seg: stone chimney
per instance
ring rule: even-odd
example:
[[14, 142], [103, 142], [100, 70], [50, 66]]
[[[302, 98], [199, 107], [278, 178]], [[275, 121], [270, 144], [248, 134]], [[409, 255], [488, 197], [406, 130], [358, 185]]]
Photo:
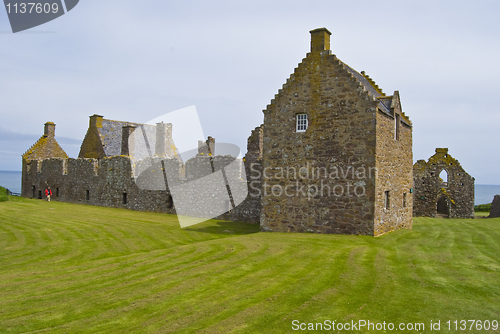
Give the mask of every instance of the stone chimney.
[[164, 156], [169, 157], [173, 156], [172, 143], [173, 142], [172, 137], [172, 123], [166, 123], [161, 122], [156, 124], [156, 136], [155, 151], [155, 155], [160, 156]]
[[47, 137], [54, 137], [55, 135], [55, 124], [52, 122], [48, 122], [44, 124], [44, 136]]
[[319, 52], [327, 50], [330, 50], [330, 37], [331, 33], [328, 29], [324, 28], [319, 28], [310, 31], [311, 35], [311, 52]]
[[131, 125], [127, 125], [122, 127], [122, 138], [121, 155], [128, 156], [133, 156], [134, 150], [134, 140], [128, 140], [131, 138], [132, 134], [136, 127]]
[[447, 154], [448, 152], [448, 148], [436, 148], [436, 153], [442, 153]]
[[215, 155], [215, 140], [214, 138], [209, 136], [207, 140], [203, 141], [199, 140], [198, 143], [198, 154], [205, 155]]
[[95, 127], [102, 128], [102, 126], [103, 116], [95, 114], [91, 116], [90, 117], [90, 122], [89, 127]]
[[209, 154], [214, 155], [215, 155], [215, 138], [209, 136], [207, 140], [207, 143]]

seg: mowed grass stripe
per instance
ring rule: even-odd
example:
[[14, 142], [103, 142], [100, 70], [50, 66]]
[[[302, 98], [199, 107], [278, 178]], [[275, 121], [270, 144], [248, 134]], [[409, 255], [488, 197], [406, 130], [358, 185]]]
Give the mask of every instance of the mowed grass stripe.
[[500, 318], [499, 262], [495, 255], [499, 245], [500, 219], [472, 220], [415, 219], [414, 231], [398, 231], [379, 237], [273, 233], [258, 233], [258, 226], [231, 222], [211, 221], [180, 230], [175, 216], [34, 200], [15, 199], [0, 205], [0, 292], [0, 333], [38, 332], [63, 333], [73, 332], [106, 333], [140, 332], [215, 333], [237, 332], [256, 333], [291, 333], [291, 321], [321, 322], [327, 319], [342, 321], [359, 320], [429, 323], [430, 319], [466, 317], [477, 319]]

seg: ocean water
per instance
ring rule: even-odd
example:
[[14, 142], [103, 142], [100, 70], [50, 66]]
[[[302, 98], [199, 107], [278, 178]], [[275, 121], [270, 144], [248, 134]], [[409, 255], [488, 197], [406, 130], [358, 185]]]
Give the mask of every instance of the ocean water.
[[[475, 184], [475, 205], [491, 203], [495, 195], [500, 194], [500, 185], [489, 185]], [[0, 186], [4, 187], [8, 189], [14, 193], [21, 193], [21, 172], [15, 171], [0, 171]]]
[[475, 185], [475, 205], [482, 204], [487, 204], [492, 202], [495, 195], [500, 195], [500, 185]]
[[1, 186], [10, 190], [11, 192], [16, 193], [21, 193], [21, 179], [22, 175], [20, 171], [0, 171], [0, 186]]

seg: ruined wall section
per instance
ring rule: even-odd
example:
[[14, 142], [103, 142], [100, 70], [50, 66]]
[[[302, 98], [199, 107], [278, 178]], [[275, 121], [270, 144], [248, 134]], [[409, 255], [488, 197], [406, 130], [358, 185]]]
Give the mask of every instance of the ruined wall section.
[[262, 176], [262, 164], [263, 126], [259, 126], [253, 130], [248, 139], [247, 148], [247, 152], [243, 161], [245, 168], [245, 175], [241, 175], [243, 180], [246, 180], [248, 192], [248, 195], [245, 200], [228, 214], [221, 216], [221, 219], [258, 223], [261, 215], [261, 198]]
[[[374, 235], [375, 176], [367, 173], [359, 177], [354, 171], [375, 169], [375, 115], [378, 103], [346, 68], [342, 62], [328, 50], [310, 52], [295, 71], [264, 112], [263, 167], [269, 177], [264, 177], [261, 222], [261, 230], [266, 231], [285, 231]], [[305, 132], [296, 132], [296, 116], [302, 113], [308, 114], [309, 126]], [[280, 168], [295, 169], [299, 174], [278, 175]], [[272, 191], [273, 187], [287, 189], [290, 196], [284, 192]], [[354, 195], [356, 186], [361, 196]]]
[[154, 191], [139, 189], [134, 181], [131, 163], [128, 157], [118, 156], [99, 160], [95, 159], [63, 159], [55, 158], [44, 160], [23, 161], [23, 177], [22, 196], [30, 198], [39, 198], [39, 194], [44, 198], [44, 191], [49, 185], [53, 192], [52, 200], [73, 203], [79, 203], [109, 207], [126, 208], [131, 210], [176, 213], [168, 202], [168, 191]]
[[[437, 148], [435, 153], [428, 161], [420, 160], [415, 163], [413, 168], [414, 180], [414, 216], [436, 217], [437, 211], [437, 203], [440, 198], [444, 198], [448, 206], [450, 218], [474, 218], [474, 179], [463, 169], [458, 160], [454, 159], [448, 152], [448, 148]], [[447, 173], [447, 180], [441, 180], [440, 175], [444, 169]]]
[[[227, 189], [221, 181], [222, 177], [221, 169], [224, 168], [228, 177], [232, 178], [230, 182], [232, 187], [247, 186], [246, 180], [241, 177], [242, 160], [227, 156], [212, 156], [214, 166], [220, 177], [209, 182], [205, 182], [203, 187], [197, 186], [194, 179], [189, 180], [182, 177], [184, 165], [179, 158], [165, 159], [153, 157], [137, 162], [125, 156], [116, 156], [111, 158], [95, 159], [67, 159], [55, 158], [43, 160], [23, 160], [23, 173], [22, 196], [30, 198], [45, 198], [44, 191], [49, 185], [53, 192], [52, 200], [101, 206], [123, 208], [140, 211], [146, 211], [176, 214], [174, 201], [171, 195], [171, 187], [182, 186], [182, 193], [176, 199], [190, 204], [192, 217], [216, 216], [230, 209]], [[253, 210], [249, 210], [247, 205], [217, 217], [221, 219], [258, 223], [259, 215]], [[196, 157], [191, 162], [194, 167], [206, 162], [205, 157]], [[192, 169], [191, 172], [199, 176], [203, 174]], [[220, 201], [225, 195], [228, 201]], [[232, 162], [236, 163], [229, 167]]]
[[379, 235], [401, 228], [412, 229], [412, 212], [413, 206], [411, 189], [413, 185], [412, 132], [411, 124], [406, 121], [400, 106], [398, 91], [392, 97], [394, 108], [385, 110], [379, 109], [376, 119], [377, 126], [376, 131], [377, 135], [376, 158], [377, 176], [375, 193], [376, 197], [375, 212], [375, 235]]

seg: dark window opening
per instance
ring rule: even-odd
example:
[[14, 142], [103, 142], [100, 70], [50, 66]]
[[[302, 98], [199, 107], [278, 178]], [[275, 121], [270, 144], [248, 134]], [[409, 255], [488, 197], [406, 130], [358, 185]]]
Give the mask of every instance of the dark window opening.
[[60, 188], [56, 188], [56, 197], [59, 197], [60, 195]]
[[384, 206], [384, 207], [387, 211], [390, 207], [390, 200], [389, 191], [385, 191]]
[[36, 187], [34, 186], [32, 186], [32, 198], [35, 198], [36, 191]]
[[89, 201], [90, 199], [90, 191], [88, 190], [86, 190], [86, 201]]
[[124, 205], [127, 204], [127, 194], [125, 191], [123, 194], [123, 198], [122, 202]]
[[40, 189], [38, 192], [38, 199], [42, 199], [42, 192]]
[[170, 209], [173, 207], [173, 202], [172, 197], [171, 195], [167, 195], [166, 204], [167, 208]]
[[403, 207], [406, 207], [407, 206], [406, 199], [406, 193], [403, 193]]

